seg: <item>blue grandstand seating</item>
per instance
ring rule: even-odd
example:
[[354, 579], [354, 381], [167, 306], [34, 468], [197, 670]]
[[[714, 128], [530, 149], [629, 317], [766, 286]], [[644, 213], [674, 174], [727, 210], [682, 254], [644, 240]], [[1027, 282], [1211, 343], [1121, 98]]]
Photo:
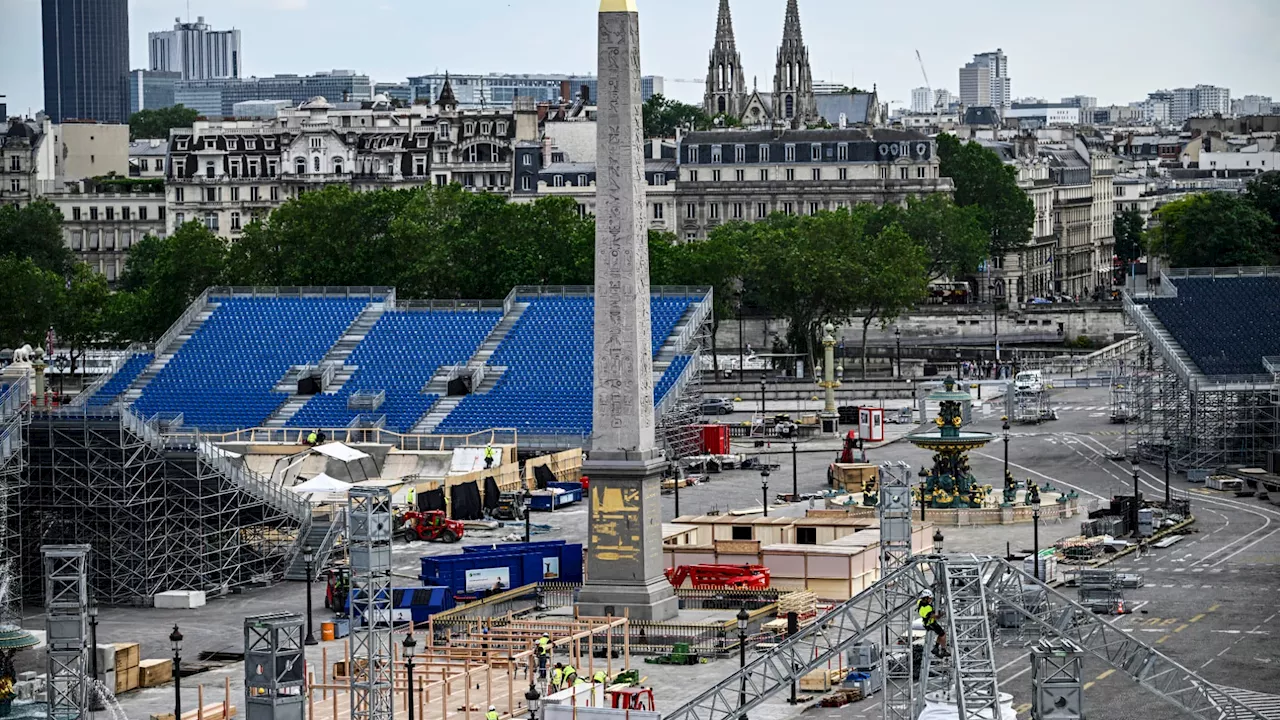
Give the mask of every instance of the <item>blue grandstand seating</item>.
[[147, 386], [134, 406], [147, 418], [157, 413], [183, 413], [185, 424], [206, 429], [234, 429], [260, 426], [288, 396], [272, 390], [291, 366], [318, 363], [369, 302], [369, 298], [236, 298], [214, 299], [220, 305]]
[[662, 401], [689, 364], [692, 359], [692, 356], [677, 356], [673, 360], [655, 387], [655, 404]]
[[[490, 393], [466, 396], [436, 429], [436, 433], [460, 433], [477, 431], [493, 427], [513, 427], [524, 433], [539, 435], [585, 435], [590, 432], [592, 421], [592, 345], [594, 299], [590, 297], [530, 297], [519, 299], [530, 303], [489, 361], [490, 365], [507, 366], [507, 370]], [[651, 299], [652, 354], [661, 348], [690, 304], [697, 300], [692, 297], [659, 297]]]
[[98, 389], [85, 403], [90, 406], [103, 406], [110, 405], [119, 395], [125, 391], [152, 361], [155, 356], [151, 353], [139, 353], [127, 359], [111, 378]]
[[385, 415], [387, 428], [399, 432], [408, 432], [440, 396], [422, 394], [421, 390], [441, 367], [466, 362], [501, 318], [501, 311], [397, 310], [383, 314], [346, 363], [358, 367], [353, 376], [335, 393], [315, 396], [288, 422], [290, 427], [346, 427], [360, 411], [347, 410], [348, 397], [358, 391], [386, 391], [385, 401], [375, 413]]
[[1280, 356], [1280, 277], [1237, 277], [1233, 278], [1180, 278], [1173, 280], [1178, 292], [1178, 297], [1150, 299], [1147, 303], [1154, 314], [1201, 371], [1207, 376], [1261, 374], [1268, 372], [1260, 360], [1265, 356]]

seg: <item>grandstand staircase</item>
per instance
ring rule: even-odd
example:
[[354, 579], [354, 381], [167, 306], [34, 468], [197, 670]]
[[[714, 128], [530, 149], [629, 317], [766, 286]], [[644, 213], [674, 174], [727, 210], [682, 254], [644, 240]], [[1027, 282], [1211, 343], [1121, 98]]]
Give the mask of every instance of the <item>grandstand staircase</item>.
[[152, 362], [147, 366], [121, 395], [120, 399], [127, 404], [132, 404], [140, 398], [144, 389], [163, 369], [175, 356], [185, 344], [204, 324], [212, 315], [219, 303], [207, 302], [185, 327], [181, 328], [171, 342], [162, 348], [158, 347], [156, 355]]
[[[412, 429], [413, 434], [431, 434], [461, 402], [464, 396], [446, 396], [448, 379], [448, 368], [440, 372], [424, 387], [423, 392], [427, 394], [435, 393], [441, 396], [422, 417]], [[486, 366], [494, 353], [529, 306], [529, 302], [513, 302], [510, 309], [488, 335], [473, 356], [467, 360], [466, 366], [472, 368]], [[494, 388], [505, 370], [505, 366], [487, 366], [484, 380], [472, 392], [478, 394], [486, 393]]]
[[1149, 305], [1127, 301], [1126, 306], [1134, 317], [1137, 325], [1159, 340], [1158, 347], [1163, 351], [1172, 354], [1177, 362], [1185, 369], [1198, 369], [1196, 363], [1158, 318]]
[[[301, 541], [301, 548], [311, 548], [315, 554], [312, 566], [312, 573], [318, 573], [328, 566], [330, 557], [335, 547], [337, 539], [345, 526], [345, 516], [341, 510], [336, 510], [329, 517], [315, 516]], [[307, 579], [306, 565], [303, 553], [299, 552], [293, 558], [284, 574], [284, 579], [299, 581]]]
[[[356, 367], [344, 364], [382, 316], [390, 307], [385, 300], [368, 304], [353, 321], [320, 361], [320, 365], [332, 365], [338, 368], [330, 384], [325, 390], [326, 395], [336, 393], [355, 373]], [[290, 371], [274, 388], [275, 392], [288, 393], [288, 397], [264, 423], [264, 427], [281, 428], [310, 400], [310, 396], [298, 395]]]

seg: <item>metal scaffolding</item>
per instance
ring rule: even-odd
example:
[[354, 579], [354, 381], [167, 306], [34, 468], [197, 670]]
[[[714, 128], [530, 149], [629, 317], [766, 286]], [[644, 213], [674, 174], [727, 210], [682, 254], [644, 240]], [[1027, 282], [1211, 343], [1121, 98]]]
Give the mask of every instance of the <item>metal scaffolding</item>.
[[[1125, 312], [1134, 322], [1148, 343], [1134, 378], [1137, 420], [1133, 423], [1137, 452], [1145, 460], [1163, 462], [1166, 438], [1171, 465], [1178, 469], [1211, 468], [1226, 465], [1263, 465], [1267, 451], [1280, 449], [1280, 358], [1261, 358], [1266, 374], [1232, 376], [1203, 374], [1147, 305], [1136, 302], [1127, 294], [1124, 300]], [[1164, 285], [1173, 289], [1173, 282], [1166, 280]]]
[[657, 433], [669, 459], [674, 460], [701, 453], [701, 439], [698, 428], [701, 418], [703, 355], [710, 336], [709, 326], [711, 297], [709, 293], [704, 300], [690, 306], [687, 331], [677, 332], [673, 340], [676, 355], [691, 357], [682, 375], [657, 407], [658, 426]]
[[387, 488], [353, 488], [348, 495], [349, 549], [352, 583], [351, 615], [352, 623], [349, 645], [352, 666], [350, 677], [352, 720], [393, 720], [391, 598], [391, 537], [392, 527], [391, 494]]
[[[969, 555], [957, 561], [974, 565], [981, 580], [984, 602], [1012, 607], [1028, 622], [1041, 626], [1046, 635], [1069, 641], [1161, 699], [1202, 720], [1266, 720], [1261, 715], [1213, 683], [1208, 682], [1094, 613], [1001, 558]], [[775, 693], [790, 687], [792, 678], [825, 666], [851, 645], [878, 634], [892, 616], [914, 605], [919, 592], [931, 588], [933, 577], [945, 577], [951, 558], [946, 556], [914, 557], [908, 565], [888, 574], [865, 591], [839, 605], [717, 683], [685, 705], [665, 715], [663, 720], [735, 720], [757, 707]], [[1041, 593], [1045, 601], [1030, 608], [1021, 600], [1035, 591]], [[955, 692], [963, 696], [965, 687], [956, 672]]]
[[[887, 614], [882, 636], [881, 673], [884, 680], [882, 714], [884, 720], [913, 720], [918, 714], [922, 696], [916, 697], [913, 668], [918, 667], [911, 641], [915, 602], [919, 596], [919, 590], [909, 583], [886, 586], [886, 603], [896, 610]], [[885, 463], [879, 469], [881, 491], [878, 509], [880, 532], [880, 566], [882, 575], [888, 575], [909, 565], [912, 557], [911, 536], [911, 492], [912, 468], [902, 463], [895, 465]], [[898, 644], [901, 638], [908, 640], [905, 644]]]
[[24, 428], [30, 420], [30, 384], [25, 376], [10, 382], [0, 393], [0, 624], [21, 625], [19, 542], [18, 494], [23, 479], [27, 453], [24, 441]]
[[51, 720], [79, 720], [87, 711], [87, 685], [85, 660], [88, 596], [88, 558], [91, 548], [87, 545], [46, 545], [41, 549], [45, 570], [45, 591], [44, 604], [46, 615], [48, 713]]
[[[203, 589], [214, 594], [248, 582], [274, 580], [283, 574], [310, 522], [310, 510], [298, 496], [287, 497], [279, 487], [274, 494], [267, 481], [233, 465], [209, 444], [173, 441], [162, 434], [156, 422], [145, 421], [126, 408], [75, 408], [39, 412], [27, 429], [29, 460], [27, 481], [19, 496], [24, 577], [38, 577], [40, 544], [87, 544], [93, 547], [91, 583], [97, 601], [108, 604], [145, 604], [153, 593], [176, 588]], [[26, 583], [24, 596], [38, 598], [38, 586]]]

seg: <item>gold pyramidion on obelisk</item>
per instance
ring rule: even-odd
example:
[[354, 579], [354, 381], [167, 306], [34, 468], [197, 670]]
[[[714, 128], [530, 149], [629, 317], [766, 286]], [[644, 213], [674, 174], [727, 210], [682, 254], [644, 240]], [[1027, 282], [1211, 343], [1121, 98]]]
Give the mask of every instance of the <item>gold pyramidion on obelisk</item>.
[[666, 461], [656, 446], [644, 160], [638, 13], [635, 0], [602, 0], [598, 17], [597, 182], [593, 372], [593, 423], [590, 454], [582, 472], [590, 478], [587, 578], [579, 597], [579, 610], [586, 615], [627, 615], [634, 620], [668, 620], [678, 612], [674, 590], [664, 577], [661, 541], [660, 477]]

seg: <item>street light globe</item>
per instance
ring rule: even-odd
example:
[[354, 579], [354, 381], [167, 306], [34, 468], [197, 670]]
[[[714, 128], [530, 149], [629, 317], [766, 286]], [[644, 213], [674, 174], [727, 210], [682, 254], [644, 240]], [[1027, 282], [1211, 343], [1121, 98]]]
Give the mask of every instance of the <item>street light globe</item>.
[[749, 614], [743, 606], [738, 612], [736, 616], [737, 627], [739, 631], [745, 631], [747, 628], [749, 618]]
[[829, 322], [824, 325], [824, 332], [829, 335], [834, 333], [835, 328], [834, 324]]
[[169, 636], [171, 646], [175, 653], [179, 652], [182, 646], [183, 636], [181, 633], [177, 624], [175, 624], [172, 631]]

